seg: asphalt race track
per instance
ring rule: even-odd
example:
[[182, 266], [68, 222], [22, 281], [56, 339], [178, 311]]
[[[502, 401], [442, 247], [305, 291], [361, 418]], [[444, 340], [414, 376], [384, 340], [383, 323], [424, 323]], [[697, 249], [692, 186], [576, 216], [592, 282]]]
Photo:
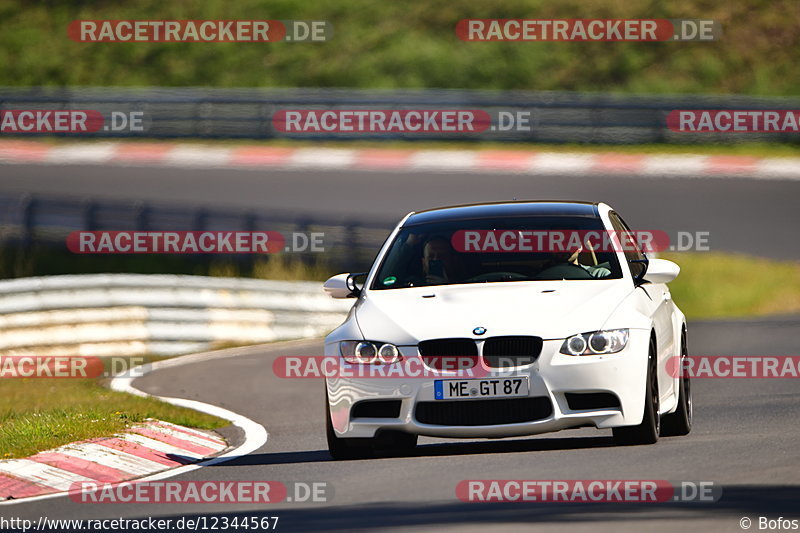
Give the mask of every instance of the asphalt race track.
[[[78, 504], [65, 497], [22, 503], [2, 508], [2, 515], [29, 519], [212, 516], [280, 516], [278, 531], [337, 531], [400, 530], [469, 532], [474, 531], [742, 531], [739, 520], [747, 515], [757, 531], [759, 517], [800, 519], [800, 438], [798, 381], [793, 379], [698, 379], [694, 381], [695, 427], [689, 437], [665, 438], [653, 446], [614, 447], [608, 430], [580, 429], [527, 438], [467, 441], [422, 438], [414, 456], [333, 462], [326, 451], [322, 383], [318, 380], [284, 380], [273, 375], [271, 361], [278, 355], [320, 355], [321, 341], [252, 347], [242, 355], [157, 371], [135, 382], [136, 387], [153, 394], [195, 399], [235, 411], [265, 426], [270, 435], [266, 446], [254, 453], [222, 464], [193, 471], [172, 480], [225, 480], [324, 481], [333, 487], [333, 499], [326, 503], [285, 503], [266, 505]], [[0, 165], [0, 193], [24, 192], [264, 209], [395, 220], [407, 211], [442, 205], [513, 198], [608, 201], [637, 229], [711, 231], [711, 248], [800, 260], [797, 232], [800, 182], [730, 178], [689, 180], [681, 179], [456, 174], [214, 170], [72, 166]], [[455, 485], [464, 479], [653, 479], [675, 481], [712, 481], [723, 488], [718, 502], [641, 504], [625, 503], [464, 503], [456, 498]], [[798, 316], [765, 320], [689, 323], [689, 348], [692, 355], [797, 355]]]
[[800, 219], [797, 201], [800, 196], [800, 181], [769, 180], [732, 177], [685, 179], [665, 177], [532, 175], [396, 171], [388, 172], [283, 170], [204, 169], [102, 166], [0, 165], [0, 194], [25, 193], [154, 202], [217, 208], [256, 209], [265, 213], [307, 214], [312, 216], [377, 220], [392, 223], [410, 211], [455, 204], [520, 199], [604, 201], [612, 205], [635, 230], [710, 232], [710, 249], [741, 252], [782, 259], [800, 259], [800, 241], [796, 234]]
[[[308, 355], [322, 353], [319, 341], [252, 347], [243, 355], [157, 371], [135, 382], [136, 386], [153, 394], [196, 399], [231, 409], [264, 425], [270, 434], [267, 444], [255, 453], [218, 465], [187, 473], [171, 480], [322, 481], [334, 486], [332, 502], [311, 504], [284, 503], [268, 505], [81, 504], [64, 497], [15, 505], [2, 510], [12, 517], [86, 518], [211, 516], [217, 514], [248, 516], [279, 516], [280, 531], [346, 531], [417, 528], [421, 531], [530, 531], [544, 525], [548, 531], [684, 530], [739, 531], [739, 519], [748, 515], [756, 525], [759, 516], [799, 518], [797, 502], [800, 497], [800, 428], [797, 422], [798, 386], [794, 379], [694, 379], [695, 425], [689, 437], [663, 438], [654, 446], [614, 447], [609, 430], [581, 429], [512, 440], [452, 441], [424, 438], [413, 456], [337, 462], [330, 460], [325, 443], [322, 381], [315, 379], [281, 379], [272, 374], [271, 362], [277, 355]], [[672, 481], [711, 481], [723, 487], [721, 500], [707, 503], [463, 503], [455, 497], [455, 485], [463, 479], [662, 479]], [[791, 317], [762, 321], [690, 323], [690, 352], [694, 355], [784, 355], [796, 353], [796, 337], [800, 319]]]

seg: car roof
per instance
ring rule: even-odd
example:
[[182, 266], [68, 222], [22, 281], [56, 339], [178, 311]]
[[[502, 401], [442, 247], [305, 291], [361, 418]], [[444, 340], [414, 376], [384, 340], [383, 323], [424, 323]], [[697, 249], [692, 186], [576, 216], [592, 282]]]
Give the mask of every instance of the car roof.
[[500, 202], [461, 205], [436, 208], [413, 213], [408, 216], [403, 226], [409, 226], [428, 223], [483, 218], [513, 217], [524, 216], [560, 216], [583, 217], [599, 217], [598, 203], [563, 201], [506, 201]]

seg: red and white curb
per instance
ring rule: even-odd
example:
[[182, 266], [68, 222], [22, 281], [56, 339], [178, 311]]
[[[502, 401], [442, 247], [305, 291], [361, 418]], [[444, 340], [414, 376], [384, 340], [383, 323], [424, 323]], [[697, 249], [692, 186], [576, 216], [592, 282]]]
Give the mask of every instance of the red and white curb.
[[[167, 403], [192, 409], [225, 419], [240, 429], [244, 436], [242, 444], [221, 453], [228, 445], [213, 434], [160, 421], [152, 420], [134, 426], [129, 431], [112, 437], [95, 439], [71, 444], [37, 454], [29, 458], [0, 461], [0, 506], [68, 495], [73, 483], [98, 481], [111, 483], [126, 480], [153, 481], [176, 476], [200, 468], [225, 462], [256, 451], [267, 443], [268, 435], [263, 426], [243, 416], [223, 408], [193, 400], [165, 397], [151, 396]], [[150, 395], [133, 387], [131, 374], [139, 376], [163, 368], [170, 368], [203, 361], [240, 355], [245, 349], [235, 348], [220, 351], [195, 354], [159, 361], [146, 367], [139, 367], [133, 372], [115, 377], [110, 384], [111, 389], [145, 397]]]
[[0, 461], [0, 500], [23, 498], [71, 490], [71, 484], [90, 481], [112, 483], [141, 477], [198, 461], [217, 454], [227, 448], [227, 442], [212, 434], [158, 420], [149, 420], [144, 423], [134, 425], [126, 432], [107, 438], [99, 438], [73, 443], [25, 458]]
[[800, 180], [800, 158], [765, 158], [731, 155], [708, 155], [596, 153], [542, 152], [522, 150], [443, 150], [307, 148], [248, 146], [227, 147], [169, 143], [100, 142], [49, 145], [38, 141], [0, 141], [0, 163], [19, 164], [161, 166], [183, 168], [225, 168], [258, 169], [405, 171], [492, 173], [580, 176], [613, 174], [617, 175], [688, 178], [731, 177], [784, 180]]

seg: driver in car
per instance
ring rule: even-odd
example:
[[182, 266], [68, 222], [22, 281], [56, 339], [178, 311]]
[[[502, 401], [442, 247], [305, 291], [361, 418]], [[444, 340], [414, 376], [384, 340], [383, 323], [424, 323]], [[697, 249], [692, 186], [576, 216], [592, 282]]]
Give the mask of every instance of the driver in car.
[[426, 241], [423, 247], [422, 268], [426, 283], [431, 284], [442, 284], [458, 282], [463, 279], [463, 269], [451, 245], [450, 241], [442, 237], [433, 237]]
[[[573, 251], [556, 252], [552, 254], [551, 259], [546, 267], [539, 275], [545, 275], [546, 277], [570, 279], [575, 279], [574, 270], [575, 266], [587, 272], [591, 277], [598, 278], [604, 278], [611, 275], [611, 271], [602, 264], [588, 265], [581, 264], [578, 260], [580, 254], [583, 250], [582, 246]], [[590, 245], [589, 250], [594, 258], [594, 253]]]

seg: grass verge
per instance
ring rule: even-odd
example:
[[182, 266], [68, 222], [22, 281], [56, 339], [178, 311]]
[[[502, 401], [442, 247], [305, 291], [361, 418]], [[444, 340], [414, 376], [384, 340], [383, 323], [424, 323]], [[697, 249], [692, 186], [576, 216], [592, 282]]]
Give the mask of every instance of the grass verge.
[[171, 405], [153, 398], [144, 398], [106, 389], [93, 379], [0, 378], [0, 459], [25, 457], [38, 452], [80, 440], [113, 435], [124, 430], [131, 425], [149, 418], [154, 418], [186, 426], [204, 429], [215, 429], [229, 424], [225, 420], [189, 409]]
[[[144, 0], [133, 2], [49, 1], [0, 0], [3, 30], [0, 34], [0, 84], [19, 86], [153, 86], [422, 88], [426, 87], [582, 91], [606, 91], [615, 93], [797, 95], [800, 91], [797, 56], [799, 37], [796, 21], [800, 18], [800, 3], [793, 0], [684, 1], [532, 0], [379, 2], [363, 0], [329, 1], [212, 0], [179, 2]], [[455, 23], [464, 18], [570, 19], [575, 17], [618, 19], [712, 19], [723, 27], [723, 37], [714, 41], [674, 42], [463, 42], [455, 35]], [[250, 20], [256, 17], [264, 19], [327, 20], [335, 27], [329, 43], [275, 42], [271, 43], [73, 42], [67, 37], [67, 27], [73, 20], [149, 20], [202, 19]]]
[[681, 273], [670, 286], [674, 301], [690, 319], [749, 317], [783, 314], [800, 313], [800, 263], [791, 261], [778, 261], [737, 254], [717, 252], [689, 253], [664, 253], [660, 257], [674, 261], [680, 265]]

